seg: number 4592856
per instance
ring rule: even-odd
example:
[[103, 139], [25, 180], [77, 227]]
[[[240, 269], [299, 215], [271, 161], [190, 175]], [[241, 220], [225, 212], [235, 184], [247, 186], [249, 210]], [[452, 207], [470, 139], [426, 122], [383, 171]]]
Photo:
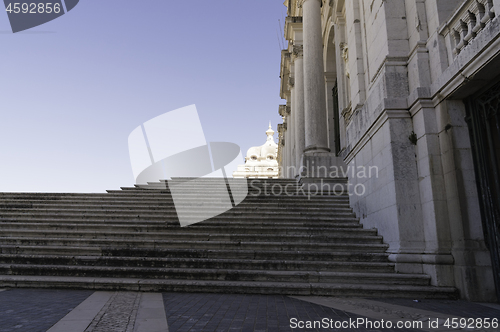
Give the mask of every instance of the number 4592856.
[[6, 10], [9, 14], [12, 13], [16, 14], [20, 13], [39, 14], [48, 13], [46, 14], [55, 13], [60, 13], [61, 9], [61, 5], [58, 3], [11, 3], [7, 6]]

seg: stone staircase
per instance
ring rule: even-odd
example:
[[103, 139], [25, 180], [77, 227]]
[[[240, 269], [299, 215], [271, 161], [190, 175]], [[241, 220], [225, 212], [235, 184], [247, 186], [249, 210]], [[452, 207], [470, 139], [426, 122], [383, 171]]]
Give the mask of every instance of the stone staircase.
[[[312, 196], [302, 191], [295, 181], [282, 179], [248, 180], [248, 198], [231, 210], [205, 221], [185, 227], [180, 227], [169, 186], [187, 181], [180, 178], [170, 181], [109, 191], [101, 194], [0, 193], [0, 287], [26, 287], [75, 288], [119, 290], [202, 292], [383, 297], [438, 298], [457, 298], [457, 292], [454, 288], [430, 286], [430, 277], [420, 274], [399, 274], [394, 272], [394, 264], [388, 261], [387, 246], [375, 229], [364, 229], [350, 208], [348, 195], [330, 192]], [[205, 200], [204, 210], [214, 208], [227, 191], [221, 189], [217, 179], [207, 179], [200, 185], [199, 181], [181, 194], [188, 203], [199, 209], [198, 192], [210, 189], [209, 205]], [[286, 188], [288, 194], [274, 195], [271, 186]], [[339, 186], [345, 186], [345, 181], [339, 180]]]

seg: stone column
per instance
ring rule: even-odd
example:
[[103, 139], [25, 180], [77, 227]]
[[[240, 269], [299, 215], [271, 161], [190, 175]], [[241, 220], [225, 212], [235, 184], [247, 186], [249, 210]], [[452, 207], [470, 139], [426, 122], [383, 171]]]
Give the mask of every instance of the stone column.
[[286, 123], [286, 130], [285, 149], [286, 153], [285, 157], [284, 172], [286, 178], [287, 178], [291, 177], [288, 171], [289, 167], [291, 164], [291, 160], [292, 146], [291, 142], [293, 138], [291, 134], [291, 119], [290, 112], [291, 106], [287, 104]]
[[304, 106], [304, 80], [303, 57], [303, 45], [293, 47], [293, 54], [295, 58], [294, 64], [295, 66], [295, 80], [294, 91], [295, 97], [294, 101], [295, 105], [294, 112], [294, 120], [295, 128], [294, 132], [295, 136], [295, 147], [296, 151], [295, 156], [295, 164], [298, 170], [301, 164], [301, 159], [305, 149], [305, 129]]
[[321, 0], [301, 0], [303, 11], [304, 54], [303, 61], [304, 83], [305, 127], [305, 153], [324, 152], [330, 152], [328, 145], [325, 89], [323, 61], [323, 50], [321, 26], [321, 12], [320, 10]]

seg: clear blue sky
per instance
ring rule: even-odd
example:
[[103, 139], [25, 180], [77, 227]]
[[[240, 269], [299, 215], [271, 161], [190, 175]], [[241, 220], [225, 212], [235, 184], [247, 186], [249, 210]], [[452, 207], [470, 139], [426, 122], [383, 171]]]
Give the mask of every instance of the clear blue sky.
[[238, 144], [245, 154], [248, 147], [265, 143], [265, 131], [271, 119], [274, 130], [281, 119], [278, 114], [279, 84], [280, 48], [277, 35], [279, 18], [282, 23], [287, 11], [282, 0], [194, 0], [190, 1], [170, 0], [125, 1], [121, 0], [81, 0], [76, 8], [56, 20], [23, 32], [12, 34], [6, 12], [0, 13], [1, 60], [0, 65], [0, 191], [77, 192], [98, 192], [133, 185], [134, 181], [129, 160], [127, 142], [129, 133], [140, 124], [158, 115], [191, 104], [196, 104], [207, 141], [228, 141]]

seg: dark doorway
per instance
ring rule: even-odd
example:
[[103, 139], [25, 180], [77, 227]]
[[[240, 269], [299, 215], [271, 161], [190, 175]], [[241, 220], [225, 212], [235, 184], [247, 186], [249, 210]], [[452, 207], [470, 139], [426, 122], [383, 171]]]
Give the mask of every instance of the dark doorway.
[[497, 298], [500, 302], [500, 80], [488, 89], [468, 98], [465, 102], [467, 110], [466, 120], [468, 124], [470, 135], [473, 154], [475, 171], [482, 217], [483, 226], [486, 243], [491, 254], [494, 275], [495, 279]]

